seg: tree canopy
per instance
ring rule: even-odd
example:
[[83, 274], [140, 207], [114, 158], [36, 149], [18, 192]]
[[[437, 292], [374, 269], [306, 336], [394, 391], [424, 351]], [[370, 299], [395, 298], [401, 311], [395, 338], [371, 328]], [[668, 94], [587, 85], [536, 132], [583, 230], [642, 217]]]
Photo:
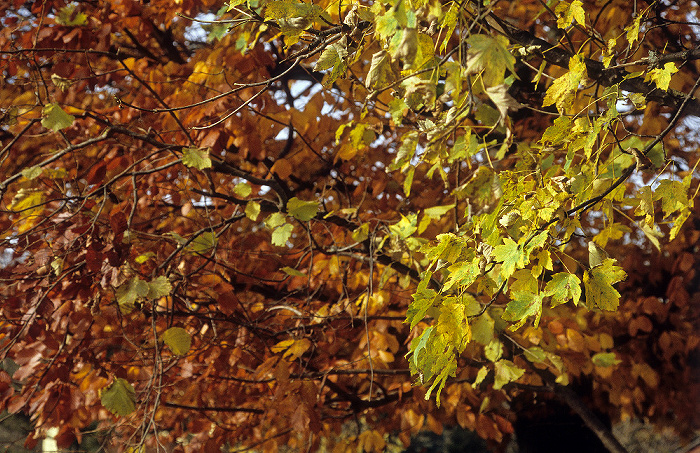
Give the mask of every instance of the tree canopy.
[[615, 421], [638, 417], [674, 427], [682, 437], [700, 428], [697, 411], [700, 217], [697, 208], [700, 59], [699, 4], [692, 1], [495, 1], [382, 0], [371, 2], [276, 0], [13, 1], [0, 14], [0, 99], [0, 299], [0, 408], [32, 415], [36, 430], [28, 445], [56, 426], [58, 446], [71, 444], [96, 422], [123, 451], [177, 445], [184, 451], [254, 448], [263, 451], [382, 451], [393, 436], [405, 444], [417, 431], [457, 424], [500, 446], [513, 432], [518, 394], [553, 394], [577, 412], [612, 452], [624, 450], [591, 413], [596, 410]]

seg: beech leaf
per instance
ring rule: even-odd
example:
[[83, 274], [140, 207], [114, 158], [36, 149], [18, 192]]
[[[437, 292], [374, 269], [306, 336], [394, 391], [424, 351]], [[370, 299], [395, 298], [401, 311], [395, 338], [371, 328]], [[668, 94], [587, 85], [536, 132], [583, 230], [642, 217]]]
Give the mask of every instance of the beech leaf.
[[100, 398], [103, 406], [115, 415], [124, 416], [128, 415], [135, 411], [136, 407], [135, 402], [135, 391], [132, 385], [126, 380], [122, 378], [118, 378], [111, 384], [101, 390]]
[[175, 355], [186, 355], [191, 346], [191, 337], [185, 329], [180, 327], [171, 327], [164, 332], [163, 337], [164, 342]]
[[302, 221], [308, 221], [315, 217], [319, 210], [319, 203], [315, 201], [305, 201], [301, 200], [296, 197], [292, 197], [287, 203], [287, 210], [295, 219]]
[[43, 117], [41, 123], [45, 128], [53, 130], [55, 132], [66, 128], [72, 125], [75, 120], [75, 117], [65, 112], [58, 104], [53, 103], [45, 106], [42, 111]]
[[184, 148], [183, 151], [182, 161], [185, 166], [195, 168], [200, 170], [212, 167], [212, 163], [209, 157], [209, 149], [191, 148]]

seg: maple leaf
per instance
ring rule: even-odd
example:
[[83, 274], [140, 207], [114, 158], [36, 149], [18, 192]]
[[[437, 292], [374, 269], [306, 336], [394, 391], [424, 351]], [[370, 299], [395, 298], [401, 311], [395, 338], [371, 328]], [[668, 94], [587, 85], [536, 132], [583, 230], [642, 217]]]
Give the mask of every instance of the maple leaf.
[[509, 237], [505, 237], [502, 244], [495, 247], [493, 253], [495, 260], [501, 262], [501, 267], [500, 276], [505, 279], [511, 276], [517, 268], [524, 266], [524, 262], [525, 260], [523, 251], [519, 244], [510, 238]]
[[475, 34], [466, 39], [470, 47], [468, 51], [466, 72], [469, 74], [476, 74], [484, 71], [482, 77], [486, 86], [491, 87], [503, 84], [505, 76], [505, 71], [515, 72], [514, 67], [515, 59], [511, 53], [507, 50], [508, 40], [500, 35], [495, 37], [481, 34]]
[[656, 68], [649, 71], [646, 73], [644, 81], [653, 81], [659, 89], [664, 90], [668, 90], [670, 83], [672, 75], [679, 71], [674, 62], [669, 62], [664, 64], [664, 68]]
[[565, 1], [560, 2], [555, 9], [555, 14], [558, 16], [557, 23], [558, 28], [567, 28], [574, 21], [579, 24], [585, 26], [585, 11], [583, 7], [583, 3], [579, 0], [574, 0], [573, 2], [569, 3]]
[[502, 317], [504, 320], [514, 322], [513, 330], [517, 329], [522, 326], [529, 316], [535, 316], [534, 326], [537, 327], [542, 313], [542, 308], [543, 294], [537, 293], [519, 291], [510, 293], [512, 299], [507, 305]]
[[321, 71], [332, 68], [331, 70], [324, 79], [324, 84], [328, 86], [344, 73], [347, 68], [346, 60], [348, 56], [347, 36], [344, 35], [339, 41], [328, 46], [320, 55], [314, 67], [314, 70]]
[[521, 108], [521, 104], [514, 99], [508, 92], [508, 87], [504, 84], [499, 84], [501, 85], [486, 87], [486, 93], [488, 96], [496, 106], [500, 114], [499, 124], [503, 124], [507, 115], [509, 110], [513, 110], [515, 111]]
[[553, 307], [567, 302], [573, 299], [574, 305], [578, 305], [581, 295], [580, 279], [576, 275], [566, 272], [562, 272], [553, 275], [551, 280], [546, 284], [544, 292], [546, 295], [551, 296], [551, 303]]
[[569, 71], [555, 80], [547, 90], [542, 105], [547, 106], [555, 104], [560, 112], [564, 111], [573, 104], [575, 94], [583, 80], [587, 77], [587, 73], [583, 55], [579, 54], [572, 56], [569, 62]]
[[627, 274], [620, 267], [615, 265], [615, 260], [611, 258], [607, 258], [599, 265], [589, 270], [584, 271], [583, 280], [585, 288], [586, 301], [589, 307], [597, 307], [601, 309], [611, 311], [616, 310], [619, 304], [620, 295], [612, 285], [625, 279]]
[[653, 200], [660, 200], [665, 217], [677, 211], [684, 209], [689, 203], [687, 192], [687, 188], [683, 182], [665, 179], [659, 182], [659, 184], [653, 194]]

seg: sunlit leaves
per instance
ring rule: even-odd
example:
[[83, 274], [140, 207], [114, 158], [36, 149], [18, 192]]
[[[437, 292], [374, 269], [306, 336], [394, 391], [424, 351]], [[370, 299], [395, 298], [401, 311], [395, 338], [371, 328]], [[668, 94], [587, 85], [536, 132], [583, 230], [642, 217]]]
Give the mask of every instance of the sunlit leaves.
[[397, 78], [394, 70], [392, 67], [392, 60], [390, 54], [385, 50], [377, 52], [373, 55], [369, 71], [365, 80], [365, 85], [368, 89], [373, 90], [384, 87]]
[[291, 236], [294, 228], [292, 224], [286, 223], [282, 225], [275, 228], [272, 233], [271, 238], [271, 243], [276, 246], [284, 246], [287, 242]]
[[510, 321], [514, 323], [513, 330], [517, 329], [522, 326], [528, 317], [535, 316], [534, 324], [537, 328], [542, 312], [542, 308], [543, 294], [534, 292], [528, 292], [520, 291], [511, 293], [512, 300], [507, 305], [502, 317], [505, 321]]
[[688, 200], [687, 189], [683, 183], [679, 181], [665, 179], [665, 180], [660, 181], [658, 187], [654, 190], [653, 195], [654, 200], [661, 200], [661, 206], [665, 216], [667, 216], [688, 206], [689, 201]]
[[88, 16], [84, 12], [76, 11], [78, 4], [74, 2], [72, 2], [61, 8], [55, 18], [56, 22], [61, 25], [70, 27], [75, 26], [81, 26], [86, 25], [88, 20]]
[[504, 80], [506, 70], [514, 72], [515, 57], [507, 50], [508, 42], [505, 38], [499, 35], [493, 37], [481, 34], [476, 34], [469, 37], [467, 41], [470, 47], [468, 51], [467, 68], [467, 73], [475, 74], [483, 71], [482, 77], [486, 86], [496, 86], [502, 84]]
[[558, 17], [557, 24], [558, 28], [565, 28], [572, 24], [573, 21], [581, 25], [585, 25], [585, 11], [583, 7], [583, 3], [579, 0], [574, 0], [573, 2], [569, 3], [565, 1], [560, 2], [555, 9], [555, 13]]
[[136, 302], [142, 299], [154, 299], [168, 295], [172, 288], [170, 283], [166, 277], [162, 276], [155, 279], [149, 283], [137, 277], [133, 277], [116, 289], [115, 294], [117, 301], [122, 312], [127, 313], [131, 312], [134, 308]]
[[10, 210], [19, 214], [18, 225], [18, 231], [21, 233], [26, 231], [35, 225], [44, 209], [43, 205], [45, 198], [44, 194], [41, 190], [21, 188], [13, 198], [9, 206]]
[[164, 332], [163, 337], [164, 342], [175, 355], [186, 355], [191, 346], [191, 337], [185, 329], [181, 327], [171, 327]]
[[632, 45], [638, 40], [640, 28], [641, 20], [643, 17], [643, 15], [637, 14], [632, 23], [625, 27], [626, 33], [626, 38], [629, 44]]
[[212, 167], [212, 163], [209, 157], [209, 149], [190, 148], [183, 148], [182, 162], [185, 166], [195, 168], [201, 170]]
[[278, 342], [277, 344], [271, 347], [271, 351], [275, 353], [284, 352], [283, 357], [287, 358], [298, 359], [312, 346], [311, 342], [305, 338], [298, 339], [289, 339]]
[[43, 168], [37, 165], [38, 166], [33, 166], [25, 169], [21, 171], [22, 176], [29, 180], [32, 180], [38, 177], [42, 174], [43, 170]]
[[53, 103], [45, 105], [42, 111], [42, 115], [43, 117], [41, 123], [45, 128], [53, 130], [55, 132], [66, 128], [72, 125], [75, 120], [75, 117], [65, 112], [58, 104]]
[[344, 73], [347, 68], [346, 60], [348, 56], [347, 37], [343, 36], [340, 40], [326, 47], [326, 49], [322, 52], [315, 65], [314, 70], [321, 71], [331, 69], [324, 79], [324, 84], [328, 86]]
[[653, 81], [659, 89], [663, 90], [667, 90], [669, 87], [672, 75], [679, 71], [674, 62], [672, 62], [665, 63], [664, 68], [655, 68], [649, 71], [645, 76], [645, 81]]
[[515, 272], [516, 268], [520, 268], [524, 265], [525, 259], [524, 253], [521, 247], [509, 237], [505, 237], [503, 240], [503, 244], [496, 246], [494, 250], [494, 258], [501, 263], [501, 269], [500, 274], [502, 278], [508, 278]]
[[553, 307], [568, 302], [570, 299], [577, 306], [581, 296], [581, 281], [576, 275], [566, 272], [561, 272], [552, 276], [552, 278], [546, 285], [544, 290], [545, 294], [551, 296], [551, 303]]
[[245, 211], [246, 217], [253, 221], [257, 220], [258, 215], [259, 215], [261, 210], [260, 203], [255, 201], [250, 201], [246, 204]]
[[100, 396], [102, 405], [111, 412], [116, 415], [125, 416], [134, 412], [136, 408], [135, 391], [133, 387], [126, 379], [120, 378], [116, 378], [112, 384], [101, 390]]
[[236, 195], [240, 197], [245, 198], [249, 196], [252, 192], [252, 187], [247, 183], [243, 182], [235, 185], [233, 190]]
[[292, 197], [287, 203], [287, 209], [290, 215], [291, 215], [298, 220], [303, 221], [308, 221], [315, 217], [319, 210], [319, 206], [318, 202], [312, 201], [305, 201], [301, 200], [296, 197]]
[[547, 106], [555, 104], [560, 112], [564, 112], [569, 107], [573, 104], [575, 94], [579, 86], [586, 77], [587, 73], [583, 55], [578, 54], [571, 57], [569, 64], [569, 71], [555, 80], [547, 90], [545, 97], [543, 101], [543, 106]]
[[525, 370], [517, 366], [512, 362], [506, 359], [502, 359], [495, 362], [494, 367], [495, 374], [494, 385], [494, 389], [499, 390], [505, 385], [518, 379], [524, 374]]
[[216, 246], [217, 242], [216, 234], [211, 231], [207, 231], [200, 234], [192, 240], [188, 246], [187, 245], [187, 250], [196, 253], [202, 254], [208, 252]]
[[620, 295], [612, 285], [626, 278], [626, 273], [620, 267], [615, 265], [615, 259], [609, 258], [604, 260], [602, 264], [584, 272], [583, 279], [585, 290], [586, 302], [589, 307], [597, 307], [604, 310], [612, 311], [616, 310], [619, 304]]

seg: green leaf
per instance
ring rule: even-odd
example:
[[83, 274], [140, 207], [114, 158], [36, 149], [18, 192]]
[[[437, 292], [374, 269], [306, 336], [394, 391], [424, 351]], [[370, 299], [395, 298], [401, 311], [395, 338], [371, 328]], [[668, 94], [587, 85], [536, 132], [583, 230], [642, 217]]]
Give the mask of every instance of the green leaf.
[[466, 72], [469, 74], [475, 74], [484, 71], [482, 76], [484, 83], [487, 87], [503, 84], [505, 79], [505, 71], [508, 70], [514, 73], [514, 67], [515, 59], [512, 54], [508, 51], [507, 47], [509, 43], [507, 39], [499, 35], [495, 37], [482, 34], [475, 34], [466, 39], [470, 47], [467, 54], [467, 67]]
[[686, 186], [682, 182], [665, 179], [659, 182], [659, 184], [655, 191], [653, 196], [654, 200], [661, 200], [662, 208], [665, 216], [688, 207], [690, 203], [688, 199], [687, 190]]
[[663, 68], [656, 68], [646, 73], [644, 81], [652, 80], [660, 90], [668, 90], [672, 75], [679, 71], [674, 62], [667, 62]]
[[614, 352], [609, 352], [605, 353], [601, 352], [596, 354], [592, 357], [592, 361], [594, 365], [601, 367], [611, 367], [617, 365], [623, 361], [619, 360]]
[[148, 283], [149, 289], [147, 297], [153, 299], [157, 299], [171, 294], [172, 290], [172, 286], [170, 282], [166, 276], [160, 276]]
[[182, 162], [185, 166], [195, 168], [200, 170], [212, 167], [212, 163], [209, 157], [209, 150], [191, 147], [189, 148], [183, 148]]
[[424, 318], [427, 311], [434, 306], [439, 297], [438, 293], [431, 289], [422, 288], [418, 290], [413, 296], [413, 301], [409, 306], [406, 317], [406, 322], [410, 323], [410, 328], [412, 329]]
[[209, 231], [204, 232], [198, 236], [188, 245], [186, 249], [191, 252], [196, 253], [202, 254], [208, 252], [216, 246], [217, 242], [216, 233]]
[[55, 132], [66, 128], [72, 125], [75, 119], [75, 117], [67, 113], [59, 107], [57, 103], [52, 103], [45, 106], [42, 111], [43, 118], [41, 122], [42, 126]]
[[545, 362], [547, 358], [547, 354], [542, 348], [537, 346], [533, 346], [524, 350], [524, 355], [527, 360], [534, 363], [540, 363]]
[[252, 188], [249, 183], [245, 182], [241, 182], [241, 183], [236, 184], [233, 189], [233, 192], [238, 196], [244, 198], [248, 197], [252, 192]]
[[507, 305], [502, 317], [502, 320], [514, 322], [513, 330], [521, 327], [529, 316], [535, 316], [534, 327], [538, 326], [542, 311], [543, 294], [539, 293], [523, 292], [520, 291], [511, 293], [512, 300]]
[[284, 246], [287, 242], [291, 235], [293, 231], [293, 225], [288, 223], [283, 225], [276, 228], [272, 233], [271, 239], [271, 243], [276, 246]]
[[479, 266], [482, 257], [475, 257], [474, 259], [461, 261], [453, 265], [448, 268], [449, 276], [443, 287], [442, 291], [448, 291], [456, 284], [460, 287], [465, 288], [473, 284], [481, 274], [481, 270]]
[[508, 236], [503, 239], [503, 244], [496, 246], [493, 253], [496, 261], [501, 262], [500, 276], [504, 279], [506, 279], [512, 275], [516, 269], [524, 266], [524, 258], [522, 248]]
[[305, 201], [301, 200], [296, 197], [292, 197], [287, 203], [287, 209], [288, 213], [298, 220], [303, 221], [308, 221], [315, 217], [319, 210], [319, 203], [315, 201]]
[[569, 300], [573, 300], [574, 305], [578, 305], [581, 295], [581, 281], [576, 275], [566, 272], [562, 272], [554, 275], [550, 281], [546, 284], [544, 291], [545, 295], [551, 296], [551, 305], [554, 307], [565, 303]]
[[615, 311], [619, 304], [620, 294], [614, 289], [612, 285], [626, 278], [626, 274], [620, 267], [615, 265], [615, 260], [611, 258], [607, 258], [602, 264], [584, 272], [583, 280], [585, 288], [586, 300], [589, 307], [597, 306], [601, 309], [611, 311]]
[[306, 278], [308, 276], [307, 275], [300, 271], [291, 267], [287, 266], [284, 267], [280, 269], [289, 276], [300, 277]]
[[325, 48], [318, 59], [314, 67], [314, 71], [320, 71], [332, 68], [331, 72], [324, 78], [324, 85], [328, 86], [344, 73], [347, 68], [346, 60], [348, 56], [347, 41], [347, 35], [343, 35], [341, 39]]
[[473, 341], [486, 345], [490, 343], [494, 338], [494, 328], [495, 322], [488, 313], [484, 313], [471, 322], [472, 337]]
[[117, 378], [114, 382], [102, 390], [100, 396], [102, 405], [111, 412], [116, 415], [125, 416], [135, 411], [135, 391], [133, 387], [129, 382], [122, 378]]
[[259, 203], [255, 201], [249, 201], [246, 205], [245, 211], [246, 217], [253, 221], [256, 221], [260, 213], [260, 209], [261, 209], [260, 203]]
[[525, 370], [518, 367], [512, 362], [508, 360], [502, 359], [495, 363], [494, 367], [495, 375], [494, 384], [493, 388], [496, 390], [500, 390], [503, 386], [520, 378], [524, 374]]
[[150, 287], [147, 282], [137, 277], [134, 277], [129, 280], [117, 288], [115, 293], [117, 301], [121, 311], [126, 314], [132, 311], [137, 300], [148, 296]]
[[191, 337], [185, 329], [180, 327], [171, 327], [164, 332], [163, 337], [164, 342], [171, 350], [176, 355], [186, 355], [191, 346]]

